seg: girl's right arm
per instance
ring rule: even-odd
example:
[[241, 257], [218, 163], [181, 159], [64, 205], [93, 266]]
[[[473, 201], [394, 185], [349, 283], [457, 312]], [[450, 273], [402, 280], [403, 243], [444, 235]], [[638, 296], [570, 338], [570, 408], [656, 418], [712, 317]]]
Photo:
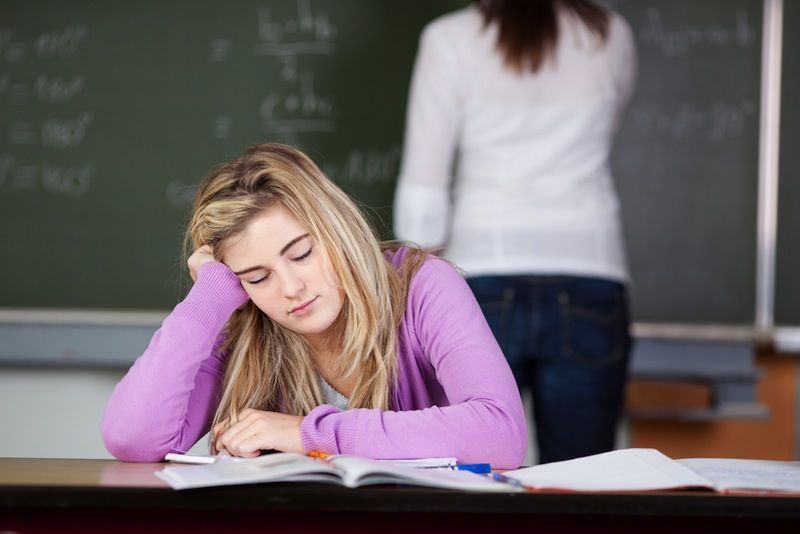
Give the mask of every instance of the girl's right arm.
[[103, 414], [102, 433], [106, 448], [117, 458], [124, 461], [161, 461], [168, 452], [185, 453], [208, 429], [216, 407], [223, 372], [224, 356], [219, 350], [224, 338], [222, 331], [233, 312], [247, 301], [248, 297], [239, 280], [228, 267], [221, 263], [212, 261], [202, 264], [197, 270], [196, 282], [187, 296], [164, 321], [146, 349], [115, 388]]

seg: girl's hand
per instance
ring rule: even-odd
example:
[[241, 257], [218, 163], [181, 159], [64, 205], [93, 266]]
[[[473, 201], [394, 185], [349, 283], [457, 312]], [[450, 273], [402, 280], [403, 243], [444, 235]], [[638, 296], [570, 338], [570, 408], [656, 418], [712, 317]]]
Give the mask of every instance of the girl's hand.
[[216, 261], [214, 257], [212, 248], [208, 245], [204, 245], [195, 250], [192, 255], [188, 258], [187, 263], [192, 280], [196, 282], [198, 269], [204, 264], [212, 261]]
[[259, 455], [261, 450], [277, 450], [285, 452], [291, 452], [304, 453], [300, 435], [300, 426], [303, 416], [293, 416], [280, 413], [247, 409], [241, 412], [238, 422], [232, 424], [227, 420], [221, 422], [212, 429], [212, 437], [214, 441], [214, 451], [224, 450], [233, 456], [248, 457], [255, 457]]

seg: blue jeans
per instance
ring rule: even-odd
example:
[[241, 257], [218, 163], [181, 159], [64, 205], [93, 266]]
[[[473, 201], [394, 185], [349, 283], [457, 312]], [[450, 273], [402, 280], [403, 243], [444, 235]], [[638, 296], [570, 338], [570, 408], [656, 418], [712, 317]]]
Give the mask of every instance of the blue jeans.
[[540, 464], [613, 450], [616, 426], [623, 404], [630, 346], [628, 302], [625, 285], [607, 280], [570, 276], [526, 276], [484, 276], [467, 279], [508, 361], [521, 390], [528, 388], [532, 391], [533, 408]]

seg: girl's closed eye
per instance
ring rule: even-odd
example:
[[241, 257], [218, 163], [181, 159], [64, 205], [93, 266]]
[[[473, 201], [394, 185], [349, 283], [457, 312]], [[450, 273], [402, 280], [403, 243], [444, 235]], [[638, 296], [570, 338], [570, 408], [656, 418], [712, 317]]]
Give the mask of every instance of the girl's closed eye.
[[313, 251], [313, 247], [312, 246], [309, 250], [300, 256], [296, 257], [297, 258], [292, 258], [293, 261], [301, 261], [309, 257]]
[[266, 276], [252, 280], [246, 280], [246, 282], [252, 285], [256, 285], [269, 278], [269, 274], [264, 275]]

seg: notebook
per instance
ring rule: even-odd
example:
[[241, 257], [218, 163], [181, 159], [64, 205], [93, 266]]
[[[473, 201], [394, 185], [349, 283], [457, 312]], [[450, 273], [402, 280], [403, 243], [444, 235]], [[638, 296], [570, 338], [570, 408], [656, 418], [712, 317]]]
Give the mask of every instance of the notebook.
[[168, 466], [154, 474], [178, 490], [214, 486], [279, 482], [319, 482], [336, 484], [351, 488], [379, 484], [395, 484], [421, 486], [468, 491], [493, 492], [514, 492], [522, 489], [473, 472], [448, 469], [422, 469], [379, 461], [356, 456], [339, 455], [317, 458], [295, 453], [276, 453], [249, 459], [222, 457], [211, 464]]
[[800, 493], [800, 462], [764, 460], [713, 458], [671, 459], [656, 449], [634, 448], [620, 450], [569, 460], [502, 472], [503, 476], [531, 490], [558, 490], [612, 492], [700, 488], [722, 493]]

